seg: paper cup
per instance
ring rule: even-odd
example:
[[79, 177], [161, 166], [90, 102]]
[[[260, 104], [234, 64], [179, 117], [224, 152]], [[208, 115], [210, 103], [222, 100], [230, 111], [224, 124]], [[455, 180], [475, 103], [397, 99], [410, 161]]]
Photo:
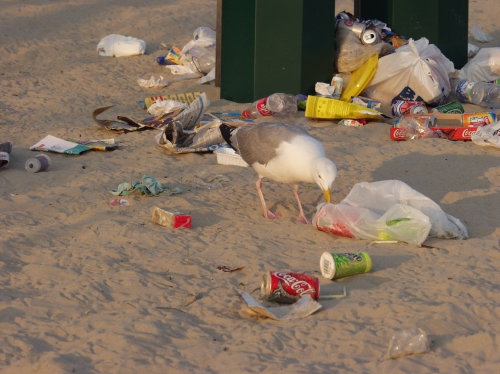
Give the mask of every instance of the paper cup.
[[26, 161], [25, 166], [26, 170], [29, 172], [36, 173], [38, 172], [47, 170], [50, 166], [51, 165], [51, 161], [49, 157], [48, 156], [43, 154], [40, 154]]
[[336, 279], [362, 273], [366, 273], [370, 271], [372, 267], [372, 262], [370, 257], [367, 252], [353, 253], [334, 253], [324, 252], [320, 259], [320, 270], [323, 276], [328, 279]]

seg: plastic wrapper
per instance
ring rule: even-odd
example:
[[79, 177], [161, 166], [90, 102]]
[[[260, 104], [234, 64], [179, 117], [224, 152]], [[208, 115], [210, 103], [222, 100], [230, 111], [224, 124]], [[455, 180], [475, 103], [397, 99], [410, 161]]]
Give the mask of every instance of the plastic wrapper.
[[500, 122], [497, 122], [490, 125], [482, 126], [477, 127], [476, 132], [471, 135], [471, 139], [474, 144], [482, 146], [492, 146], [500, 149]]
[[341, 236], [361, 239], [378, 240], [395, 240], [420, 245], [430, 236], [445, 239], [464, 239], [468, 237], [467, 229], [460, 220], [445, 213], [438, 204], [422, 194], [416, 191], [403, 182], [395, 180], [388, 180], [370, 183], [366, 182], [356, 184], [344, 200], [337, 204], [324, 203], [317, 206], [317, 212], [313, 219], [313, 223], [318, 230], [332, 233]]
[[158, 116], [164, 114], [171, 113], [175, 111], [185, 109], [188, 107], [186, 104], [179, 102], [175, 100], [158, 100], [148, 108], [147, 112], [154, 116]]
[[387, 353], [378, 360], [382, 361], [385, 359], [397, 359], [405, 356], [426, 353], [430, 351], [430, 343], [426, 332], [421, 329], [409, 329], [397, 332], [396, 332], [391, 339]]
[[149, 88], [157, 88], [164, 87], [168, 86], [168, 82], [161, 76], [157, 79], [156, 80], [155, 76], [150, 76], [152, 77], [148, 80], [140, 78], [137, 80], [138, 84], [142, 87]]
[[477, 41], [485, 43], [489, 43], [495, 39], [490, 35], [486, 34], [478, 25], [472, 25], [470, 31], [471, 34], [473, 38]]
[[468, 61], [466, 65], [459, 71], [458, 78], [476, 82], [488, 82], [500, 78], [500, 47], [496, 47], [492, 48], [481, 48], [475, 57]]
[[435, 131], [423, 125], [419, 119], [411, 116], [403, 116], [399, 122], [397, 126], [400, 130], [402, 135], [404, 136], [406, 140], [413, 140], [425, 138], [433, 138], [446, 137], [440, 130]]
[[338, 72], [343, 73], [349, 73], [361, 67], [369, 58], [375, 54], [380, 56], [384, 56], [394, 51], [394, 47], [388, 43], [382, 42], [371, 45], [364, 45], [356, 34], [347, 29], [341, 28], [337, 28], [335, 35], [335, 67]]
[[383, 120], [389, 118], [380, 112], [363, 106], [329, 98], [314, 96], [308, 96], [307, 104], [305, 114], [306, 117], [320, 119], [374, 119]]

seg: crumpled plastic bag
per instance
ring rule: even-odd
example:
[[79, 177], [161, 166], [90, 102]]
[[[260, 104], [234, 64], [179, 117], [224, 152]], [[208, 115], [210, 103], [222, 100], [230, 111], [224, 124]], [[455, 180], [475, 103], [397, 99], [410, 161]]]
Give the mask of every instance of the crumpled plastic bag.
[[388, 359], [396, 359], [410, 355], [426, 353], [430, 351], [430, 342], [426, 332], [419, 328], [420, 329], [408, 329], [396, 332], [391, 339], [388, 350], [384, 358], [383, 354], [378, 360], [381, 361]]
[[193, 34], [193, 39], [184, 46], [181, 53], [186, 53], [194, 46], [208, 47], [216, 44], [216, 31], [208, 27], [198, 27]]
[[459, 78], [477, 82], [489, 82], [500, 78], [500, 47], [495, 47], [491, 48], [481, 48], [474, 58], [468, 61], [459, 72]]
[[473, 57], [479, 52], [480, 48], [470, 43], [468, 43], [468, 57], [471, 58]]
[[500, 122], [496, 122], [489, 125], [481, 126], [477, 127], [476, 132], [471, 135], [471, 139], [474, 144], [482, 146], [491, 146], [495, 147], [500, 148]]
[[472, 25], [470, 31], [471, 34], [473, 38], [477, 41], [485, 43], [489, 43], [495, 39], [490, 35], [486, 34], [478, 25]]
[[416, 41], [411, 38], [407, 44], [396, 49], [395, 53], [380, 58], [374, 76], [365, 88], [363, 95], [373, 99], [379, 100], [383, 103], [390, 104], [395, 100], [418, 101], [423, 101], [428, 104], [437, 105], [444, 104], [451, 89], [449, 75], [455, 71], [453, 63], [443, 55], [437, 46], [429, 43], [428, 39], [422, 38]]
[[148, 108], [147, 112], [154, 116], [157, 116], [173, 112], [178, 110], [185, 109], [188, 107], [187, 105], [178, 101], [174, 100], [158, 100]]
[[161, 75], [157, 80], [155, 76], [150, 76], [152, 77], [148, 80], [147, 80], [140, 78], [137, 80], [138, 84], [142, 87], [149, 88], [157, 88], [164, 87], [168, 86], [168, 82]]
[[100, 56], [118, 57], [140, 55], [145, 53], [146, 43], [142, 40], [136, 38], [123, 36], [124, 35], [111, 34], [102, 39], [97, 46], [97, 50]]
[[313, 221], [314, 226], [319, 230], [346, 237], [374, 240], [395, 240], [417, 245], [421, 245], [429, 236], [445, 239], [464, 239], [469, 237], [465, 226], [460, 220], [445, 213], [438, 204], [401, 181], [395, 180], [387, 180], [376, 182], [363, 182], [355, 185], [345, 199], [338, 204], [325, 203], [318, 205]]

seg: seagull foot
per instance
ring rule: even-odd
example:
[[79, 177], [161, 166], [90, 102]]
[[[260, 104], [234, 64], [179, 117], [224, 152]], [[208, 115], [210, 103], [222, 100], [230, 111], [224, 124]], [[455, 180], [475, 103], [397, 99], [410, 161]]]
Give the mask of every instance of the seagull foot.
[[281, 218], [282, 216], [282, 214], [275, 212], [277, 213], [273, 213], [269, 210], [265, 210], [263, 214], [264, 216], [265, 217], [272, 220], [275, 219]]
[[304, 216], [300, 216], [297, 218], [297, 222], [299, 223], [306, 224], [312, 224], [312, 220], [311, 220], [308, 218]]

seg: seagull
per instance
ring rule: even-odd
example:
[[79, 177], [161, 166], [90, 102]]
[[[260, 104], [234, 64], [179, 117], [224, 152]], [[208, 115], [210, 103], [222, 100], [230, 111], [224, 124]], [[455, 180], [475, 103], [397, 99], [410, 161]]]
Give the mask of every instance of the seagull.
[[294, 184], [294, 192], [300, 212], [297, 222], [310, 224], [311, 220], [306, 217], [303, 211], [299, 196], [298, 183], [316, 183], [323, 191], [326, 202], [330, 202], [332, 185], [337, 176], [337, 167], [332, 161], [325, 157], [325, 151], [323, 145], [306, 131], [297, 125], [285, 124], [280, 122], [270, 121], [269, 122], [251, 123], [236, 127], [229, 126], [224, 124], [220, 126], [221, 135], [226, 141], [259, 175], [256, 185], [262, 206], [264, 217], [271, 219], [282, 218], [280, 213], [272, 213], [267, 207], [261, 188], [263, 178], [267, 178], [281, 183]]

